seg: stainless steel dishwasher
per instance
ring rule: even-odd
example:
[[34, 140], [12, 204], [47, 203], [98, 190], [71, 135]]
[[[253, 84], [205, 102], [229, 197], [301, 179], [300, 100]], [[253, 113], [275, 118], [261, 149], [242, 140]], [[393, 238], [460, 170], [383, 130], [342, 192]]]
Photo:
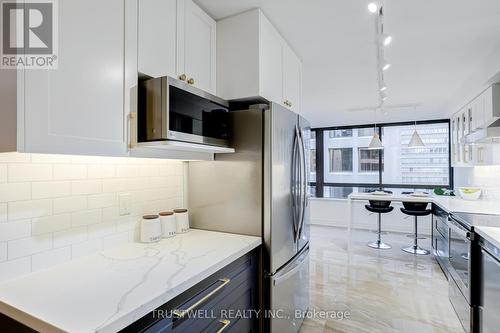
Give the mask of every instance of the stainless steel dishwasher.
[[482, 239], [480, 242], [481, 246], [481, 267], [482, 265], [480, 284], [481, 295], [480, 310], [480, 321], [481, 333], [498, 333], [500, 326], [500, 254], [500, 250], [486, 240]]

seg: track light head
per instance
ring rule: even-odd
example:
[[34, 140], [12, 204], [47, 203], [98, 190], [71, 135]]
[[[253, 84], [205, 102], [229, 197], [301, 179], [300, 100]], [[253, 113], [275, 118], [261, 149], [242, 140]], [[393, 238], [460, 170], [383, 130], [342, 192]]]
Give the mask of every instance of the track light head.
[[372, 2], [368, 4], [368, 10], [372, 13], [376, 13], [378, 9], [378, 7], [377, 3], [373, 2]]

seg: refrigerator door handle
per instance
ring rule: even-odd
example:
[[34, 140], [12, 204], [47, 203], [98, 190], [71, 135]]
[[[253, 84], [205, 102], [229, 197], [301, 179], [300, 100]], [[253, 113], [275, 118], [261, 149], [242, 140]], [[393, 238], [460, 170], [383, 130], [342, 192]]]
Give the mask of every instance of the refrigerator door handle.
[[291, 264], [295, 266], [293, 267], [279, 276], [274, 279], [274, 286], [277, 286], [283, 282], [287, 280], [303, 267], [302, 266], [307, 262], [307, 260], [309, 252], [309, 248], [306, 248], [304, 252], [298, 256], [295, 262], [288, 264], [290, 265]]
[[306, 158], [304, 141], [303, 139], [302, 132], [299, 128], [300, 145], [299, 149], [301, 158], [300, 159], [301, 166], [300, 171], [300, 207], [299, 226], [298, 231], [299, 229], [297, 240], [301, 237], [305, 216], [306, 205], [307, 199], [307, 178], [306, 167], [307, 169]]
[[291, 186], [292, 208], [292, 213], [294, 232], [294, 241], [297, 241], [299, 218], [297, 208], [299, 202], [298, 195], [298, 178], [297, 180], [298, 159], [299, 141], [297, 127], [295, 129], [295, 136], [293, 146], [292, 154], [291, 175]]

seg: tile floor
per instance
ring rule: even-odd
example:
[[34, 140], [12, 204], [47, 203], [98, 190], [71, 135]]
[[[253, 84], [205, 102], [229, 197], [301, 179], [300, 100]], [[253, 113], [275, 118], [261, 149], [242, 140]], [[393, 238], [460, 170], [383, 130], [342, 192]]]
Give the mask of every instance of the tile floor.
[[[411, 244], [412, 239], [402, 234], [383, 234], [383, 240], [393, 246], [391, 250], [378, 250], [367, 247], [365, 243], [376, 239], [376, 234], [368, 231], [353, 230], [350, 243], [346, 229], [316, 226], [311, 227], [311, 309], [320, 309], [332, 311], [347, 311], [350, 315], [350, 319], [306, 319], [299, 333], [337, 332], [360, 333], [392, 333], [396, 332], [413, 333], [464, 333], [448, 299], [448, 282], [432, 255], [415, 257], [400, 250], [401, 246]], [[423, 247], [430, 248], [430, 239], [420, 241]]]

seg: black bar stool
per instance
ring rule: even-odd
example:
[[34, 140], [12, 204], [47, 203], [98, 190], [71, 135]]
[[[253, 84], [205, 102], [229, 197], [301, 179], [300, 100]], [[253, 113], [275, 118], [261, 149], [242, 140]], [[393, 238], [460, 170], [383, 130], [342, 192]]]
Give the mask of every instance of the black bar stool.
[[400, 211], [407, 215], [414, 216], [414, 244], [411, 246], [401, 248], [405, 252], [417, 255], [428, 255], [431, 251], [421, 248], [418, 244], [418, 216], [426, 216], [431, 214], [431, 210], [427, 208], [428, 203], [416, 202], [403, 202], [404, 209], [403, 207]]
[[365, 205], [365, 208], [369, 211], [378, 214], [378, 228], [377, 233], [378, 237], [377, 241], [368, 243], [367, 246], [372, 248], [383, 249], [390, 249], [392, 246], [381, 241], [381, 214], [388, 213], [392, 211], [394, 207], [390, 206], [391, 202], [389, 201], [379, 201], [369, 200], [370, 205]]

